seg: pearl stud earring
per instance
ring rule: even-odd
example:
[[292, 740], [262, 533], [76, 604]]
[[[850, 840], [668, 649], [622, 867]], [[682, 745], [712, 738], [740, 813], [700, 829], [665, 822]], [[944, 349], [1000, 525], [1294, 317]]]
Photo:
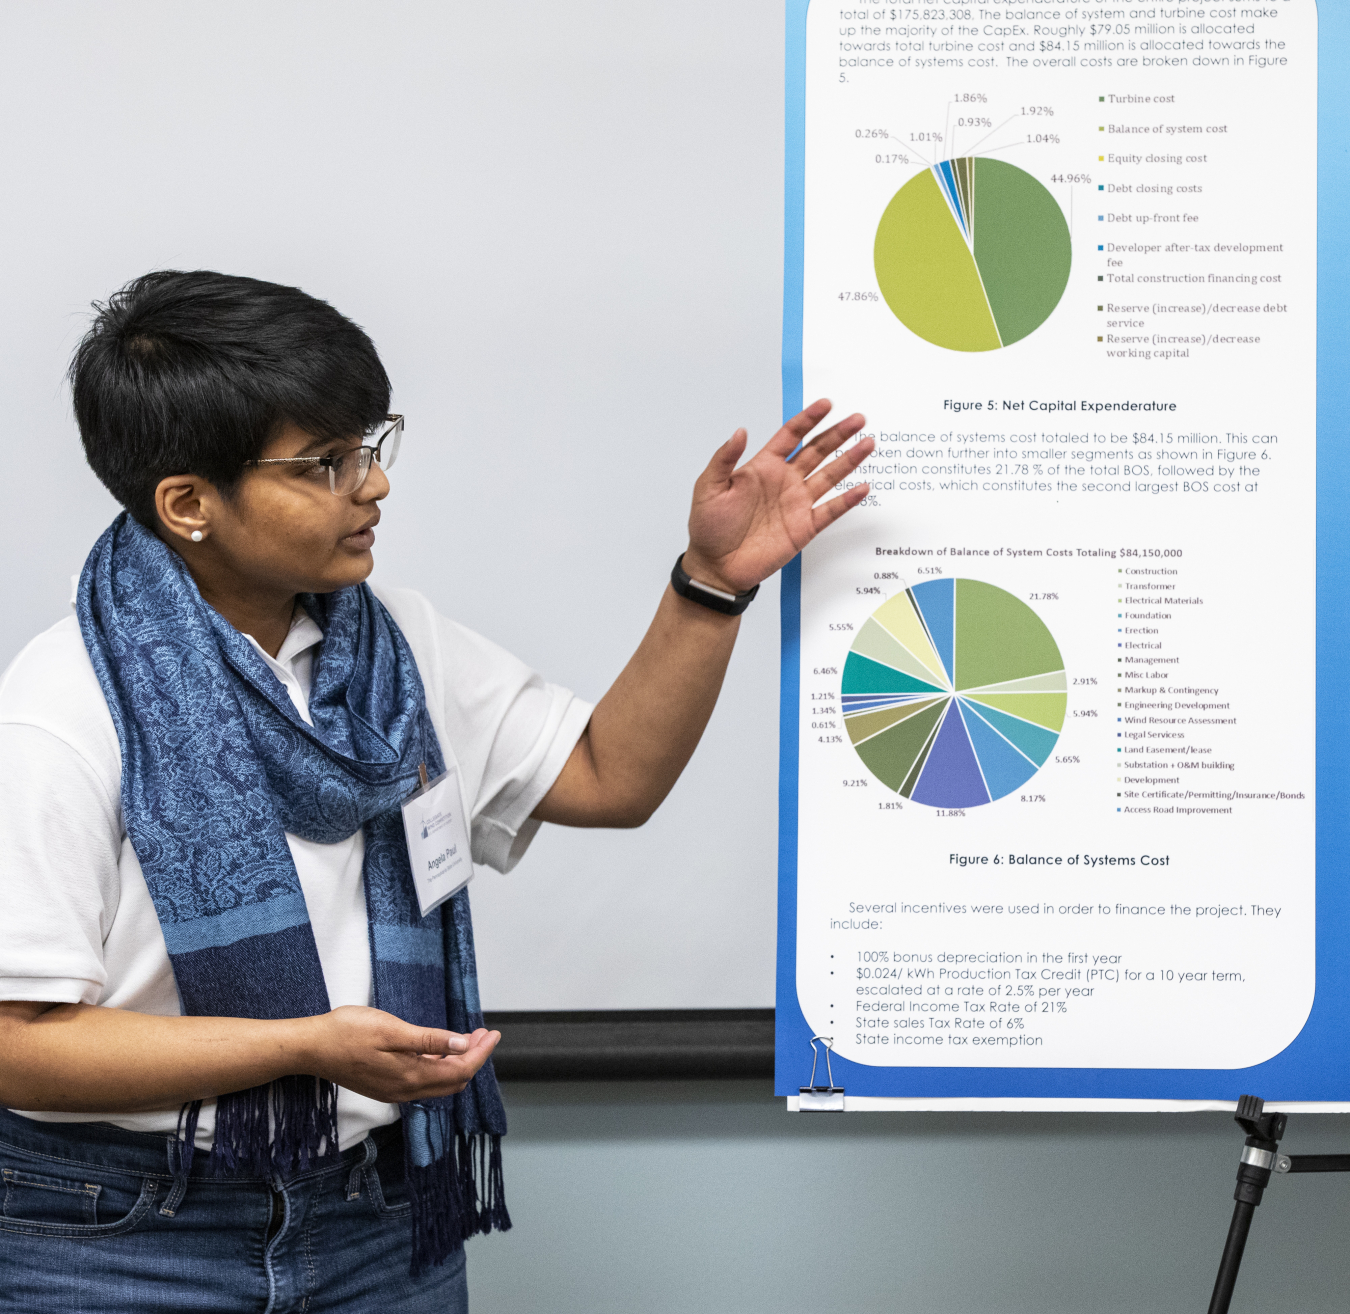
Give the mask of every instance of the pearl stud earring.
[[204, 536], [201, 530], [194, 530], [191, 534], [191, 540], [195, 543], [199, 543], [203, 541]]

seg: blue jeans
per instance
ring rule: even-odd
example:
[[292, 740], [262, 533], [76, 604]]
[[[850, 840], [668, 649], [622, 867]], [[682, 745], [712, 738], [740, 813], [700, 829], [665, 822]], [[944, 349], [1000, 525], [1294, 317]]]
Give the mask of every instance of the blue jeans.
[[178, 1142], [163, 1136], [125, 1131], [106, 1124], [48, 1124], [0, 1110], [0, 1168], [4, 1180], [0, 1218], [0, 1309], [34, 1314], [183, 1314], [187, 1311], [262, 1314], [368, 1314], [467, 1314], [464, 1252], [413, 1280], [409, 1275], [411, 1207], [405, 1190], [401, 1125], [380, 1129], [361, 1145], [308, 1170], [276, 1181], [208, 1174], [203, 1152], [196, 1155], [190, 1175], [175, 1182]]

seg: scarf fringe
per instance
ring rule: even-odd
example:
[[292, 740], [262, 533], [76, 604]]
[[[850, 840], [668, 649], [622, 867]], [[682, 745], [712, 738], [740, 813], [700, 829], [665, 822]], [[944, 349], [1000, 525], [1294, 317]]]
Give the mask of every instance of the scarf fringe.
[[512, 1224], [505, 1200], [501, 1142], [499, 1134], [453, 1132], [452, 1117], [448, 1110], [426, 1109], [427, 1115], [442, 1122], [444, 1153], [425, 1164], [414, 1163], [411, 1138], [405, 1136], [405, 1172], [412, 1203], [412, 1274], [414, 1278], [430, 1267], [439, 1265], [462, 1248], [465, 1241], [475, 1235], [510, 1230]]
[[209, 1163], [212, 1173], [246, 1172], [260, 1177], [293, 1170], [306, 1171], [312, 1163], [338, 1152], [337, 1089], [332, 1082], [312, 1076], [286, 1076], [265, 1085], [220, 1096], [217, 1102], [215, 1135]]
[[185, 1179], [189, 1176], [194, 1158], [196, 1145], [196, 1136], [202, 1100], [197, 1100], [183, 1105], [180, 1110], [176, 1134], [180, 1143], [178, 1169], [178, 1175]]

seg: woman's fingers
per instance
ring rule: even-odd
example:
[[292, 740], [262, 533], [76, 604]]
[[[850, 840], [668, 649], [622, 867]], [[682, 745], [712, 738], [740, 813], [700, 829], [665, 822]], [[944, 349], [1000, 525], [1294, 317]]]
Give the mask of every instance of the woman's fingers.
[[418, 1054], [437, 1057], [464, 1053], [469, 1047], [470, 1039], [462, 1034], [434, 1029], [422, 1029], [414, 1037], [410, 1037], [409, 1047]]
[[500, 1039], [500, 1033], [481, 1029], [466, 1037], [455, 1037], [463, 1043], [460, 1048], [448, 1051], [419, 1051], [414, 1058], [440, 1064], [466, 1062], [476, 1062], [478, 1066], [489, 1056]]
[[874, 439], [868, 438], [860, 441], [855, 446], [826, 462], [803, 482], [813, 501], [819, 499], [870, 457], [875, 447]]
[[[500, 1040], [500, 1034], [481, 1027], [468, 1035], [441, 1031], [425, 1031], [416, 1051], [417, 1056], [439, 1061], [465, 1057], [484, 1045], [488, 1037], [495, 1036]], [[420, 1044], [427, 1044], [423, 1049]], [[491, 1050], [490, 1044], [487, 1053]]]
[[828, 415], [832, 404], [828, 399], [818, 399], [784, 424], [766, 446], [765, 450], [783, 458], [789, 456], [806, 438], [809, 433]]
[[429, 1098], [462, 1090], [490, 1057], [501, 1037], [499, 1032], [482, 1029], [473, 1033], [465, 1052], [458, 1054], [446, 1054], [439, 1057], [419, 1056], [421, 1087], [416, 1098]]
[[812, 509], [812, 523], [813, 533], [818, 534], [824, 529], [854, 507], [861, 503], [871, 490], [869, 484], [862, 484], [848, 490]]
[[714, 454], [705, 471], [704, 478], [713, 484], [724, 484], [729, 481], [736, 468], [737, 464], [745, 450], [748, 436], [745, 428], [739, 428]]
[[793, 468], [801, 471], [804, 476], [808, 475], [846, 442], [861, 430], [865, 423], [865, 417], [856, 412], [810, 440], [791, 461]]

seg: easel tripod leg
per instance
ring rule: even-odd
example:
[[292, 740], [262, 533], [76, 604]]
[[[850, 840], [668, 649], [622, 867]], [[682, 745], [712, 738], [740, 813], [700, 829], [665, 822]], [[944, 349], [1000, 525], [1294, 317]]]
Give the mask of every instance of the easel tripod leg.
[[1278, 1142], [1286, 1128], [1286, 1115], [1276, 1113], [1265, 1113], [1263, 1101], [1258, 1097], [1245, 1095], [1239, 1100], [1234, 1120], [1248, 1134], [1237, 1170], [1237, 1184], [1234, 1192], [1235, 1206], [1209, 1308], [1209, 1314], [1227, 1314], [1255, 1210], [1259, 1206], [1275, 1165]]
[[1235, 1206], [1209, 1307], [1209, 1314], [1228, 1314], [1230, 1304], [1256, 1206], [1252, 1203], [1238, 1201]]

